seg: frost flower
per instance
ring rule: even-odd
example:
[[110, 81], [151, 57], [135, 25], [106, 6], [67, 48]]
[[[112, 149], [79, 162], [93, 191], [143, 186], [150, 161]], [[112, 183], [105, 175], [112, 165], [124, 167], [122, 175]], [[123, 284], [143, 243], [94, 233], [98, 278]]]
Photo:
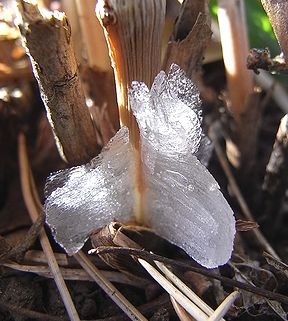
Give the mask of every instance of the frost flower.
[[[162, 70], [156, 77], [150, 91], [144, 83], [133, 82], [129, 94], [130, 103], [140, 129], [141, 155], [145, 185], [143, 209], [145, 224], [153, 229], [157, 234], [186, 251], [192, 258], [205, 267], [213, 268], [226, 263], [231, 255], [235, 232], [235, 221], [232, 210], [223, 196], [216, 181], [201, 162], [205, 157], [204, 152], [207, 140], [201, 130], [201, 114], [199, 94], [195, 86], [177, 65], [172, 65], [167, 76]], [[129, 142], [129, 129], [123, 126], [103, 150], [100, 155], [87, 164], [54, 173], [47, 179], [46, 190], [47, 199], [45, 205], [46, 221], [50, 227], [57, 242], [62, 245], [68, 254], [74, 254], [82, 247], [91, 232], [115, 220], [124, 223], [134, 217], [135, 193], [135, 166], [133, 148]]]

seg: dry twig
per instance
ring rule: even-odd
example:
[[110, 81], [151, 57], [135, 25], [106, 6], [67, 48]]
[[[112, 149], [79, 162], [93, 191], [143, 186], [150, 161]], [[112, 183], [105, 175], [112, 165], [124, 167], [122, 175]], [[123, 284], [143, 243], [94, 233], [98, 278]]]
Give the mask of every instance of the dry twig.
[[[34, 200], [33, 195], [31, 188], [31, 172], [28, 159], [26, 145], [25, 137], [23, 133], [20, 133], [18, 139], [18, 149], [20, 173], [22, 191], [25, 203], [32, 221], [36, 222], [39, 216], [39, 210]], [[80, 321], [80, 319], [74, 305], [70, 295], [63, 278], [62, 278], [60, 270], [54, 255], [46, 233], [43, 228], [40, 233], [40, 242], [44, 252], [45, 252], [51, 272], [53, 276], [68, 314], [71, 320], [76, 321]]]
[[150, 264], [146, 261], [142, 259], [138, 258], [138, 261], [155, 280], [179, 303], [192, 317], [199, 321], [206, 321], [207, 317], [207, 316], [202, 310], [198, 308], [198, 306], [191, 301], [179, 290], [173, 285], [160, 273]]
[[49, 120], [52, 127], [58, 148], [63, 158], [73, 165], [81, 164], [90, 160], [97, 152], [97, 143], [96, 136], [88, 109], [86, 105], [84, 93], [80, 80], [76, 61], [72, 47], [71, 40], [71, 31], [65, 15], [59, 12], [55, 12], [41, 13], [36, 5], [31, 4], [29, 1], [19, 0], [18, 6], [22, 21], [19, 27], [29, 54], [33, 68], [34, 74], [38, 82]]
[[283, 52], [286, 62], [288, 62], [288, 2], [284, 0], [261, 0], [263, 6], [266, 12], [273, 27], [276, 36], [280, 46]]
[[281, 120], [279, 128], [276, 137], [272, 152], [268, 164], [266, 168], [266, 173], [264, 178], [264, 182], [262, 187], [263, 191], [262, 199], [263, 207], [263, 216], [270, 215], [274, 214], [275, 222], [275, 227], [279, 221], [277, 215], [282, 204], [283, 199], [287, 188], [288, 180], [287, 170], [288, 166], [288, 114], [286, 114]]
[[132, 320], [146, 321], [147, 320], [128, 300], [115, 288], [111, 282], [107, 280], [99, 270], [93, 265], [85, 254], [81, 250], [75, 254], [74, 253], [74, 257], [80, 264], [84, 269], [94, 280], [109, 296], [123, 311], [128, 317]]
[[[144, 288], [151, 283], [150, 281], [137, 277], [133, 278], [122, 273], [114, 271], [106, 271], [100, 270], [101, 274], [108, 280], [111, 282], [133, 286], [139, 288]], [[35, 273], [41, 276], [48, 278], [53, 278], [53, 275], [50, 270], [48, 266], [34, 265], [28, 265], [6, 262], [8, 263], [0, 263], [0, 265], [16, 270], [29, 273]], [[88, 281], [95, 281], [91, 277], [85, 270], [77, 268], [60, 268], [61, 274], [65, 280]]]
[[121, 247], [99, 247], [96, 252], [100, 254], [109, 253], [114, 253], [121, 254], [130, 255], [137, 258], [142, 258], [149, 261], [158, 261], [162, 262], [167, 265], [176, 266], [184, 268], [194, 272], [220, 281], [227, 285], [237, 288], [241, 289], [248, 292], [254, 293], [260, 296], [286, 304], [288, 304], [288, 297], [284, 295], [277, 293], [272, 292], [265, 289], [254, 286], [228, 278], [214, 273], [213, 271], [202, 268], [193, 267], [190, 262], [181, 262], [183, 261], [169, 259], [164, 257], [141, 250]]
[[228, 92], [228, 108], [234, 120], [234, 127], [231, 125], [231, 137], [226, 139], [227, 153], [229, 160], [234, 167], [240, 169], [244, 182], [255, 160], [257, 137], [257, 133], [261, 117], [261, 110], [259, 107], [259, 94], [254, 92], [253, 73], [246, 68], [246, 59], [248, 55], [248, 45], [244, 7], [244, 0], [220, 0], [219, 3], [218, 17], [222, 48], [227, 80]]
[[[221, 146], [218, 140], [216, 132], [214, 127], [212, 126], [210, 130], [209, 136], [213, 142], [216, 153], [222, 168], [229, 182], [229, 184], [238, 202], [244, 216], [250, 221], [254, 222], [255, 220], [241, 192], [231, 170], [229, 163], [225, 154], [221, 147]], [[266, 239], [262, 233], [259, 229], [252, 229], [252, 233], [254, 234], [262, 248], [269, 253], [275, 257], [279, 258], [273, 248]]]

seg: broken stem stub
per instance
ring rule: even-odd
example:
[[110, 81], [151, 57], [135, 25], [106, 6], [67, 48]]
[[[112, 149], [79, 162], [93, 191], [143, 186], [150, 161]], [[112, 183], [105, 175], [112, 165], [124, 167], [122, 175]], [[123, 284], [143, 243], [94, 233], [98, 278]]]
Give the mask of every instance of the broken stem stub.
[[54, 133], [58, 149], [62, 157], [71, 165], [78, 165], [86, 162], [96, 155], [97, 151], [97, 145], [96, 136], [92, 121], [87, 106], [86, 106], [84, 93], [79, 76], [76, 59], [72, 48], [71, 29], [64, 13], [56, 12], [40, 12], [37, 6], [27, 1], [22, 0], [17, 2], [21, 20], [19, 27], [32, 64], [34, 74], [39, 85], [43, 101], [47, 111], [47, 115]]
[[135, 174], [137, 200], [134, 212], [138, 223], [144, 222], [143, 196], [144, 190], [144, 183], [140, 153], [139, 134], [138, 126], [130, 106], [128, 96], [128, 90], [131, 85], [132, 81], [144, 82], [149, 87], [151, 86], [155, 77], [160, 70], [161, 64], [161, 36], [164, 23], [166, 0], [136, 0], [132, 1], [126, 0], [122, 1], [112, 0], [99, 0], [96, 7], [96, 13], [104, 29], [109, 48], [109, 53], [114, 71], [117, 95], [117, 99], [121, 125], [129, 127], [129, 132], [130, 140], [135, 150], [136, 176]]

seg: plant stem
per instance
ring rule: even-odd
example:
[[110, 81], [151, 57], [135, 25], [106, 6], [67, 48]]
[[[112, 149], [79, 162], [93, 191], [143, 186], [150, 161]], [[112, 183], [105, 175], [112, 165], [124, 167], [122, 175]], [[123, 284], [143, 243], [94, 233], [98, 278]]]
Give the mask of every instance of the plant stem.
[[194, 82], [198, 80], [201, 70], [204, 52], [211, 39], [210, 18], [207, 7], [206, 1], [200, 0], [187, 0], [182, 4], [179, 15], [174, 26], [173, 32], [169, 41], [162, 68], [168, 72], [172, 63], [175, 63], [181, 67], [185, 72], [187, 77], [192, 79]]
[[147, 319], [127, 300], [114, 286], [111, 282], [104, 277], [99, 270], [95, 267], [81, 250], [72, 256], [78, 261], [83, 268], [106, 293], [123, 311], [131, 320], [147, 321]]
[[79, 22], [80, 22], [82, 38], [83, 43], [87, 52], [87, 60], [89, 67], [93, 68], [96, 67], [102, 71], [110, 71], [111, 67], [109, 56], [108, 49], [103, 30], [100, 23], [95, 15], [95, 0], [85, 0], [84, 2], [80, 0], [76, 0], [77, 9]]
[[[48, 238], [44, 228], [42, 228], [39, 237], [42, 248], [47, 258], [47, 262], [61, 296], [66, 309], [71, 321], [80, 321], [77, 311], [74, 305], [68, 289], [62, 276], [57, 261], [55, 257]], [[26, 141], [24, 134], [20, 133], [18, 139], [18, 145], [19, 163], [21, 183], [22, 190], [24, 201], [31, 219], [33, 223], [38, 219], [39, 215], [39, 209], [37, 203], [35, 202], [31, 188], [31, 181], [30, 168], [27, 154]]]
[[104, 29], [114, 72], [119, 112], [121, 125], [129, 127], [130, 140], [135, 150], [136, 176], [135, 174], [136, 190], [136, 198], [135, 215], [138, 223], [143, 223], [144, 219], [144, 207], [143, 203], [144, 185], [139, 142], [140, 138], [137, 123], [132, 113], [128, 97], [128, 90], [132, 81], [138, 81], [143, 82], [149, 87], [151, 86], [155, 77], [160, 70], [161, 56], [161, 35], [164, 24], [165, 8], [166, 0], [125, 0], [121, 1], [113, 0], [99, 0], [96, 9], [97, 15]]
[[71, 42], [71, 30], [65, 15], [59, 12], [49, 12], [41, 13], [36, 5], [31, 4], [29, 1], [18, 0], [18, 8], [22, 21], [19, 26], [23, 39], [29, 53], [30, 59], [33, 67], [33, 71], [39, 85], [43, 101], [47, 111], [47, 116], [50, 122], [60, 154], [65, 159], [72, 165], [78, 165], [86, 162], [96, 155], [97, 151], [97, 145], [96, 136], [90, 114], [85, 102], [84, 92], [81, 84], [78, 72], [77, 65]]
[[218, 15], [220, 34], [223, 53], [223, 57], [226, 71], [228, 86], [229, 97], [231, 101], [231, 107], [234, 117], [237, 118], [246, 111], [245, 109], [247, 106], [246, 102], [249, 94], [253, 93], [253, 83], [252, 72], [247, 70], [246, 65], [246, 59], [249, 52], [245, 17], [243, 0], [218, 0], [219, 6]]
[[262, 204], [263, 211], [262, 213], [263, 217], [274, 215], [274, 224], [273, 228], [279, 227], [281, 224], [281, 219], [283, 219], [279, 213], [285, 194], [287, 188], [288, 180], [287, 174], [288, 158], [288, 114], [286, 114], [281, 120], [279, 128], [276, 137], [272, 152], [266, 169], [266, 173], [264, 178], [264, 182], [262, 188]]
[[284, 56], [286, 63], [288, 63], [288, 2], [281, 0], [261, 0], [263, 6], [266, 12], [273, 27], [276, 36]]
[[246, 62], [249, 51], [248, 48], [248, 39], [246, 27], [244, 4], [244, 0], [219, 0], [218, 18], [223, 56], [226, 72], [228, 91], [228, 108], [234, 120], [234, 127], [231, 125], [231, 136], [226, 141], [227, 155], [232, 165], [236, 168], [240, 169], [242, 176], [242, 184], [248, 176], [249, 178], [249, 173], [254, 163], [256, 152], [257, 133], [261, 116], [261, 111], [259, 107], [259, 95], [254, 91], [253, 72], [247, 69]]

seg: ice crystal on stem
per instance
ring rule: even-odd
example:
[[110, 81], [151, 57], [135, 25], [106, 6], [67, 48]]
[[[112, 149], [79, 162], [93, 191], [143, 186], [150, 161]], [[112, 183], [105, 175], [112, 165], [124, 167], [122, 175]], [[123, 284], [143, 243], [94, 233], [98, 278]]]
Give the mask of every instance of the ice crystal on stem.
[[[150, 91], [144, 83], [133, 82], [129, 94], [130, 103], [140, 129], [141, 155], [145, 185], [144, 203], [145, 223], [156, 231], [155, 232], [183, 249], [201, 265], [212, 268], [227, 262], [231, 255], [235, 231], [235, 222], [232, 211], [219, 189], [217, 182], [196, 157], [205, 158], [198, 150], [200, 145], [204, 146], [206, 141], [201, 129], [201, 114], [199, 94], [195, 86], [178, 66], [172, 65], [168, 76], [162, 70], [156, 77]], [[89, 232], [111, 222], [113, 218], [124, 223], [133, 216], [134, 197], [133, 188], [134, 161], [127, 128], [122, 128], [99, 156], [88, 164], [52, 174], [47, 183], [46, 217], [57, 241], [70, 253], [74, 253], [83, 246]]]

